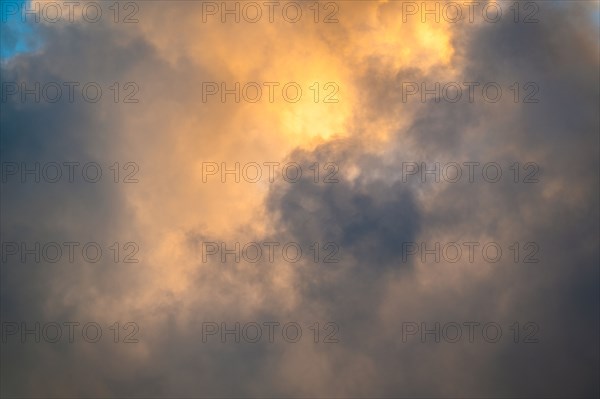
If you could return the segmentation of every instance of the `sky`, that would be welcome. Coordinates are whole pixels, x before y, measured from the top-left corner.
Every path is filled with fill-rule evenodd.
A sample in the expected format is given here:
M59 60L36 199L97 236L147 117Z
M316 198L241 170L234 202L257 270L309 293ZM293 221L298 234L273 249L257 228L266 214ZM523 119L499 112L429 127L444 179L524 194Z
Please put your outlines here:
M599 325L599 3L595 1L482 2L470 9L464 2L356 1L241 2L163 1L1 1L0 58L0 394L4 397L100 398L150 397L157 398L418 398L585 398L600 396Z
M24 21L21 14L14 11L23 10L26 6L27 2L23 0L18 1L4 2L0 10L0 21L2 22L1 33L1 50L0 57L4 60L11 58L20 53L24 53L33 51L39 47L38 41L40 38L35 35L35 25L27 23L27 19Z

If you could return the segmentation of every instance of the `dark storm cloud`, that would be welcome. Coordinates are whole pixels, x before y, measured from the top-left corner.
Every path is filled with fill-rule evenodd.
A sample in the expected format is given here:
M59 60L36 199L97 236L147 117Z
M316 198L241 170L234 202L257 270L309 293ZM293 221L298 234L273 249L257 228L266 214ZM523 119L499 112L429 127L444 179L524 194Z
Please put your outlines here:
M342 177L337 183L325 184L314 184L312 176L304 176L299 182L289 185L270 198L270 205L281 212L282 227L289 232L294 239L303 244L319 241L324 242L330 241L340 244L349 261L370 264L372 268L381 269L389 268L399 261L402 255L400 243L413 239L419 227L419 211L412 195L398 182L390 182L382 180L371 182L356 181L352 182ZM294 153L292 159L315 159L324 164L332 156L338 157L334 149L325 148L312 153ZM336 164L342 171L346 165L342 162Z
M439 73L423 74L413 70L377 72L377 64L364 79L366 114L396 116L407 110L415 112L414 123L398 133L392 152L397 154L393 161L355 162L364 175L386 176L368 185L343 183L325 188L300 184L272 194L271 203L281 211L281 223L297 237L314 237L327 232L341 241L357 263L341 285L313 279L310 293L325 292L337 311L347 306L356 309L352 331L366 332L360 304L346 301L349 286L370 306L372 293L383 290L385 280L365 279L364 270L374 270L399 254L398 239L411 241L416 236L431 242L442 236L456 241L489 236L500 242L535 241L541 248L541 264L515 265L506 260L493 267L492 278L464 283L459 296L450 288L416 299L423 304L420 315L398 303L400 317L427 320L493 320L536 320L542 327L542 344L525 349L512 345L476 346L477 354L456 350L435 349L435 344L422 348L398 348L402 361L384 350L358 348L378 359L383 370L401 370L412 377L400 384L383 383L381 392L471 395L498 394L509 396L598 396L598 256L598 163L598 28L586 15L593 6L579 2L563 8L546 2L542 4L543 17L539 24L515 24L511 21L483 26L474 33L469 26L456 39L460 54L466 58L463 81L500 82L505 88L514 82L535 82L541 87L539 104L438 103L431 101L419 108L402 103L398 88L401 81L441 81ZM441 183L436 185L399 181L402 161L451 162L501 162L505 169L514 162L536 162L540 167L541 183L519 186L506 179L496 184ZM454 358L454 364L473 365L463 371L472 377L467 382L460 373L448 373L446 369L430 374L442 359ZM425 371L406 370L405 364L424 363ZM417 192L425 193L426 207L412 200ZM398 343L382 340L381 347L395 347ZM377 235L377 246L369 246L371 233ZM358 145L352 149L358 155L364 150ZM335 149L324 158L335 159ZM361 282L368 282L370 289L364 291ZM303 203L317 204L310 210ZM397 374L392 372L387 377L392 380ZM321 157L320 149L311 156ZM376 251L371 257L359 256Z
M34 255L29 255L25 263L18 256L8 256L1 269L1 306L2 322L26 322L32 330L35 323L97 321L108 327L95 308L105 293L125 292L137 283L135 275L111 261L111 253L106 249L116 241L137 241L138 237L131 234L121 235L131 210L125 201L122 186L112 182L113 177L109 168L115 162L128 162L116 145L120 127L115 117L120 111L111 100L112 93L107 89L113 82L125 78L108 65L108 58L129 68L138 61L137 57L148 53L148 48L137 42L115 46L117 34L111 30L99 28L92 34L85 26L72 26L61 29L37 28L47 42L42 50L17 55L1 64L1 81L3 92L9 85L25 83L30 91L38 81L41 86L53 82L64 88L63 82L79 82L73 102L69 102L66 88L59 102L49 103L42 98L37 102L32 94L22 100L19 93L2 99L0 117L0 157L4 171L17 165L17 174L7 175L1 186L2 224L2 242L24 243L31 250L36 244L74 242L80 242L75 262L69 262L66 250L58 263L34 262ZM83 388L74 384L66 388L63 382L74 377L84 385L93 386L102 395L104 385L85 378L81 367L93 368L100 374L109 373L110 365L103 360L64 342L51 346L20 344L18 334L2 344L2 395L25 393L53 396L85 396ZM63 164L65 162L78 162L73 183L69 182L68 168L63 167L60 182L46 182L43 176L36 182L35 174L29 174L21 181L22 165L31 170L39 163L39 170L49 163ZM81 246L88 242L98 243L105 249L100 263L81 262ZM99 103L86 102L81 96L81 87L88 82L96 82L106 89ZM90 183L81 178L82 165L93 161L101 166L103 174L100 182ZM109 345L101 349L99 344L94 348L117 359L121 354ZM97 53L107 56L93 61ZM116 313L108 318L120 319ZM106 66L98 65L105 60Z

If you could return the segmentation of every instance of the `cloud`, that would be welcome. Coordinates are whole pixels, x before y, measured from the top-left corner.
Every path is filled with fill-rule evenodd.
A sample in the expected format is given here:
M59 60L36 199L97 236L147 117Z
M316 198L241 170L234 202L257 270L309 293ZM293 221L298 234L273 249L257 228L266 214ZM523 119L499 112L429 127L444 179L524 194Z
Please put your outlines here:
M2 64L2 90L10 82L95 82L105 90L99 103L63 98L57 103L22 101L17 94L2 102L0 152L5 173L7 163L97 162L104 172L101 182L20 183L18 173L2 184L2 242L98 242L104 250L101 261L22 262L17 254L2 262L2 322L96 321L103 327L103 339L98 344L76 343L19 343L17 334L2 344L2 394L88 397L136 395L169 396L380 396L597 396L598 354L598 72L597 27L587 16L594 8L589 3L540 3L539 24L515 24L508 16L499 23L451 24L421 23L417 17L404 24L402 2L339 2L338 24L291 23L223 24L214 19L203 23L201 2L143 2L135 25L115 24L110 20L39 25L45 46L34 52L16 55ZM235 82L297 82L306 94L296 104L279 97L272 102L203 101L202 82L224 82L231 88ZM404 82L496 82L504 88L502 101L421 101L418 95L403 99ZM274 343L221 342L219 333L203 343L204 322L246 325L271 321L300 323L304 335L298 343L287 343L278 329ZM437 262L407 254L406 242L427 243L429 249L436 242L498 242L504 250L501 262ZM460 343L421 341L418 334L403 342L402 332L406 322L436 323L495 322L504 328L500 343L488 343L477 330L475 343L468 343L465 328ZM275 261L264 257L255 263L217 255L203 262L207 242L234 244L296 243L305 250L301 262L289 262L277 248ZM275 182L221 181L220 175L203 176L203 164L279 162ZM407 163L463 164L463 180L422 183L418 173L404 180ZM504 177L495 184L484 179L478 166L475 183L470 183L464 162L498 163ZM512 243L537 243L540 263L513 262ZM138 324L137 344L114 343L111 325L118 320L124 338L126 321ZM518 81L525 96L528 81L537 84L539 103L515 103L510 86ZM326 83L338 84L337 103L314 102L314 82L327 94ZM514 322L524 338L526 322L537 323L536 344L514 343ZM282 178L280 166L291 161L301 166L304 174L295 184ZM128 241L138 245L138 263L122 263ZM135 161L137 183L123 183L126 163ZM522 183L531 162L540 183ZM137 103L121 102L135 83ZM122 91L117 104L113 100L115 81ZM337 263L322 262L333 248ZM114 242L118 243L120 262L114 263ZM314 262L314 243L319 244L319 262ZM329 333L340 342L323 343ZM518 182L514 181L515 162L519 162ZM114 163L121 174L115 184Z

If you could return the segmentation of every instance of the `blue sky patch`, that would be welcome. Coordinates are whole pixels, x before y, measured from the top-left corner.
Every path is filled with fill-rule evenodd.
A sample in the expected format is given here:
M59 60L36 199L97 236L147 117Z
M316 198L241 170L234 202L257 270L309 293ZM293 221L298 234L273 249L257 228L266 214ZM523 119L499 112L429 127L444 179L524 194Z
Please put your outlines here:
M39 36L35 25L29 22L23 20L21 12L29 1L23 0L14 0L10 1L0 1L0 59L5 60L21 53L29 52L39 48L40 43Z

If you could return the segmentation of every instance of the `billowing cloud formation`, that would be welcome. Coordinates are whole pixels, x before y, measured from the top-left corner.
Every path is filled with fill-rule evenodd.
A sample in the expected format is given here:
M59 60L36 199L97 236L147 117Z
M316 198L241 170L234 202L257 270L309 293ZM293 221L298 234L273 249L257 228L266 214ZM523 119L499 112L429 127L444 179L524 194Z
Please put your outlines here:
M101 22L42 23L35 25L44 47L3 60L1 129L2 187L2 395L65 397L117 397L135 395L162 397L417 397L582 397L598 396L598 130L598 26L591 17L598 4L579 2L538 3L537 23L515 23L509 3L499 3L506 15L498 22L424 22L401 2L337 2L337 24L314 23L311 3L302 3L302 21L219 22L219 15L205 15L207 2L139 2L136 24L115 24L109 9ZM10 94L13 82L77 82L73 103L65 92L56 104ZM60 182L20 181L23 168L78 161L72 184L65 165ZM34 334L8 333L23 321L32 330L35 322L63 324L60 342L34 344ZM235 94L206 96L207 82L231 89L254 81L264 90L260 102L235 101ZM9 243L34 245L57 242L65 254L52 264L53 248L38 262ZM260 165L263 177L256 184L230 174L221 182L222 167L234 169L235 163ZM103 338L95 344L81 339L80 330L87 321L102 325ZM91 81L103 88L102 100L94 103L81 100L81 88ZM102 179L93 184L80 176L85 163L101 165ZM80 248L93 241L104 251L98 263L87 261ZM292 81L304 90L298 102L286 101L283 86ZM422 89L432 88L456 81L439 101L431 93L421 102ZM502 87L502 98L495 103L480 90L489 81ZM283 164L301 167L302 177L283 179ZM232 332L221 342L222 327L233 329L240 322L240 343ZM298 323L303 335L294 344L295 327L281 333L285 324ZM493 263L494 248L481 252L491 242L503 250L500 260ZM65 322L80 322L71 344ZM433 330L438 322L441 339L421 334L424 327ZM70 262L64 243L80 241ZM496 343L494 328L481 332L491 322L503 329ZM450 101L458 84L464 90L461 100ZM470 102L466 82L479 83ZM320 18L336 8L322 1ZM120 333L116 343L110 326L118 320ZM256 324L260 326L263 338L252 344ZM463 177L454 182L455 164L460 165ZM449 250L426 254L438 243ZM469 260L467 243L473 243L474 262ZM240 243L240 261L230 252ZM138 343L123 343L131 331ZM462 336L454 342L455 326L460 325ZM453 261L456 248L455 242L464 255ZM119 83L119 102L115 103L115 82ZM274 85L272 102L265 82ZM499 165L503 178L492 182ZM337 102L322 101L332 92ZM134 321L140 331L123 326ZM137 263L122 262L129 254ZM271 184L269 162L275 173Z

